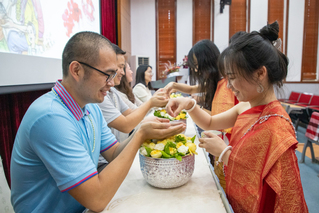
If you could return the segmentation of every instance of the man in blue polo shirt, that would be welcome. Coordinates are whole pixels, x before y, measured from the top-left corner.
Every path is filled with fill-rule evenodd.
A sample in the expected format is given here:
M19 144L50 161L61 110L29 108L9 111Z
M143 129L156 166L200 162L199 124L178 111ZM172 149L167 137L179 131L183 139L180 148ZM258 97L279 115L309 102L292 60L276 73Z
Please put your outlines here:
M57 82L51 91L42 96L32 103L25 115L18 130L14 144L11 163L11 199L15 212L81 212L86 208L99 212L103 210L110 201L126 176L140 146L148 138L161 138L181 132L186 128L182 125L170 127L169 123L162 120L155 121L142 124L131 140L118 143L108 127L98 106L92 103L102 103L107 92L114 84L113 79L116 74L117 65L115 52L107 39L101 35L91 32L82 32L73 36L65 46L62 57L63 77L62 82ZM110 163L101 173L97 173L98 158L100 153Z

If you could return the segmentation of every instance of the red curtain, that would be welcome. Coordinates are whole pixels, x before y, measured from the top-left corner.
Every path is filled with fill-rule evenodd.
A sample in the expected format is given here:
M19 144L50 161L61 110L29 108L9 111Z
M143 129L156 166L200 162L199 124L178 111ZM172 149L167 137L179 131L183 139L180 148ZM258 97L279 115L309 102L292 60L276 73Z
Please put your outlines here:
M42 90L38 91L25 92L17 93L0 95L0 153L2 160L4 170L9 186L11 186L10 177L10 168L11 154L16 133L23 117L28 108L33 101L43 94L50 90Z
M116 0L101 0L101 34L105 36L107 38L113 43L115 44L117 43L116 32Z

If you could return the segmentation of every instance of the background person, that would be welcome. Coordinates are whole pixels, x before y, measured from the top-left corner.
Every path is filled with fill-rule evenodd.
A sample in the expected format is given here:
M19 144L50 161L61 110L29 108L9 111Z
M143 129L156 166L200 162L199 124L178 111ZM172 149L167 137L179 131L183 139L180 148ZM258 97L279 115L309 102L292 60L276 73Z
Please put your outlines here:
M194 101L184 98L170 99L166 110L173 116L179 113L181 109L193 109L189 114L195 122L204 129L224 129L234 126L229 147L217 136L208 132L204 133L210 138L201 138L199 146L215 156L219 156L221 161L227 166L225 171L226 177L226 194L234 212L308 212L301 183L297 159L295 152L298 143L293 126L286 112L276 98L273 85L282 86L282 81L287 77L288 58L272 45L278 39L279 26L277 22L267 25L258 32L254 31L241 36L223 51L219 59L219 68L228 81L228 85L236 96L240 103L229 110L214 116L208 116L198 107L194 106Z
M128 106L131 110L133 110L137 108L139 106L143 104L133 93L130 83L132 82L133 78L132 76L133 72L130 67L130 66L126 61L126 66L124 67L124 71L125 75L122 78L119 85L116 85L115 88L117 89L118 93L122 99Z
M116 54L117 58L117 62L118 68L116 77L114 79L114 83L110 89L105 97L103 102L98 104L106 121L111 129L113 133L119 142L121 142L127 138L129 133L142 121L151 108L156 107L164 107L168 101L166 94L162 90L158 90L150 99L134 110L131 110L125 103L120 96L118 92L114 87L120 84L121 80L124 75L125 57L126 52L121 49L116 45L112 44Z
M152 67L149 65L141 65L137 68L136 75L136 82L133 88L133 92L134 94L140 101L145 102L149 100L152 96L151 90L153 89L151 85L152 78L153 74L152 71Z
M190 71L190 81L197 85L189 85L181 83L171 82L164 87L168 94L168 95L173 92L178 91L185 93L190 94L200 93L201 95L197 99L200 105L207 110L208 113L211 114L211 109L212 103L217 87L217 83L221 80L221 76L218 70L217 63L218 56L220 55L219 49L217 47L212 41L206 39L198 42L192 47L188 54L188 59L187 63L189 67Z
M184 130L184 125L170 127L170 123L162 123L164 120L142 124L131 140L120 144L116 140L107 125L98 106L90 103L102 102L111 85L117 70L116 55L109 41L102 35L91 32L80 32L71 37L65 47L62 55L63 77L62 82L57 82L51 91L36 99L28 109L19 127L14 144L11 161L11 200L15 213L26 212L81 212L86 208L99 212L103 210L110 201L126 176L141 144L148 138L164 137L176 134ZM101 173L97 173L98 158L100 153L111 163Z

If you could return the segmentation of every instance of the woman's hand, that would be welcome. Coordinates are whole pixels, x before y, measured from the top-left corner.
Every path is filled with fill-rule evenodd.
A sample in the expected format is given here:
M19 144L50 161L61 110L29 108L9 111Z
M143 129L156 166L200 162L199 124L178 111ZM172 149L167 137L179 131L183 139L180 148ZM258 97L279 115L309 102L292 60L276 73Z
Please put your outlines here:
M151 106L152 107L165 107L169 99L169 95L168 97L164 89L162 88L160 89L158 89L153 95L150 100Z
M164 89L168 97L169 97L171 93L176 92L176 89L175 91L174 86L175 82L170 82L162 89Z
M166 106L166 110L169 115L173 117L175 117L184 109L188 110L192 108L194 104L194 102L192 99L183 97L179 97L181 98L175 98L169 99L169 100Z
M202 133L208 137L203 138L199 138L199 142L200 142L198 146L202 148L206 149L206 151L215 156L219 156L222 152L227 146L223 140L218 136L212 133L207 131L207 132Z

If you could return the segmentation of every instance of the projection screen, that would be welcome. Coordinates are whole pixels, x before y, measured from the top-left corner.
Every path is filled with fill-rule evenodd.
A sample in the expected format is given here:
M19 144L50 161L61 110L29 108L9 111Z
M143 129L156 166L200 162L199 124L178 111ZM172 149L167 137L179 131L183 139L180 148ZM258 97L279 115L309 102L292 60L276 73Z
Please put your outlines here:
M100 33L100 0L56 0L52 1L48 0L0 0L0 88L6 86L38 84L52 83L62 78L62 72L61 57L63 49L66 43L71 36L80 31L92 31Z

